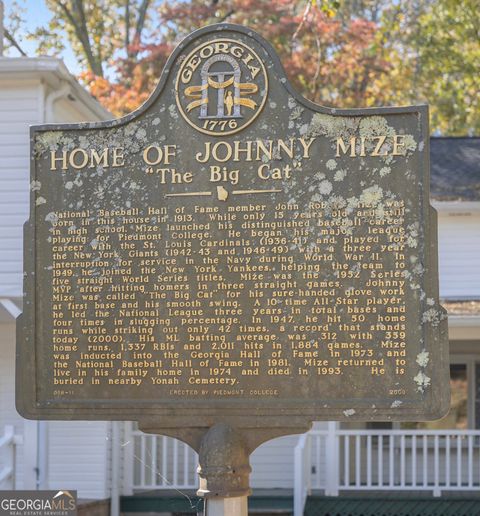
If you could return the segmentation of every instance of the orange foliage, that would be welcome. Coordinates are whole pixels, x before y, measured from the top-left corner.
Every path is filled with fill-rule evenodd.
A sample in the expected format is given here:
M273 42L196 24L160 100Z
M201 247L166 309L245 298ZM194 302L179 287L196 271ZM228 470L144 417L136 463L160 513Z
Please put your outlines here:
M160 11L162 29L156 36L158 43L149 43L136 48L137 60L121 59L115 62L115 80L111 81L85 73L82 78L94 96L115 115L121 115L132 111L145 101L153 90L167 59L177 42L191 31L202 26L220 21L225 21L247 25L261 34L272 44L279 55L288 76L297 90L310 99L321 104L342 107L359 107L368 105L373 97L378 105L384 101L381 89L376 88L379 79L390 71L389 63L382 58L377 46L378 28L375 23L361 19L353 19L343 23L334 17L330 17L317 7L313 6L306 13L290 0L229 0L219 3L194 0L181 0L164 3Z

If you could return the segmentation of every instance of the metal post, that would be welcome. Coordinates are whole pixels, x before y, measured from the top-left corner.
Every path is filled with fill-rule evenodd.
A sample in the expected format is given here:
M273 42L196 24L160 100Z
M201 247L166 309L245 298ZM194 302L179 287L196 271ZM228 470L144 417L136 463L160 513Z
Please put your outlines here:
M207 426L201 424L193 427L191 421L178 419L174 422L170 418L171 427L160 426L156 418L139 420L139 429L144 432L176 438L191 446L199 455L199 465L197 470L199 477L199 488L196 495L204 498L204 509L197 512L198 516L248 516L249 477L251 472L249 456L259 445L271 439L286 435L305 433L312 425L303 418L290 418L291 426L275 426L276 419L262 419L263 426L242 426L244 418L230 417L227 423L219 423Z
M248 496L243 496L241 497L227 498L207 499L206 501L205 516L248 516Z
M248 516L249 477L251 470L249 463L249 451L241 434L230 426L223 424L217 424L208 431L203 438L200 446L198 471L200 478L200 486L197 494L205 498L204 516Z

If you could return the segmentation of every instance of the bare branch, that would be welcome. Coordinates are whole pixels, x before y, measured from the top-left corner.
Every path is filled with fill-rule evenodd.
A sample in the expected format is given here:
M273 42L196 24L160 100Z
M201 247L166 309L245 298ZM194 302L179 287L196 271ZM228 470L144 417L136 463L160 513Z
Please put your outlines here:
M321 46L320 39L317 33L315 33L315 39L317 50L317 59L315 73L312 79L312 95L315 96L317 91L317 81L319 77L321 67L322 57L322 50Z
M128 48L130 45L130 33L129 35L130 29L130 0L125 0L125 46L128 53Z
M147 11L150 5L151 0L144 0L139 8L138 16L135 28L135 32L133 38L133 43L138 46L133 50L129 48L130 44L130 39L128 36L128 42L126 48L128 58L133 58L137 56L139 50L138 45L141 40L141 35L145 25ZM127 24L126 29L128 34L130 27L129 21L127 18ZM126 10L129 9L129 1L127 0Z
M96 59L93 53L92 47L90 41L89 33L86 18L84 8L84 0L74 0L75 4L80 16L80 30L83 35L84 33L85 50L91 57L93 66L92 67L92 71L97 75L103 76L103 71L101 58Z
M234 14L235 14L235 10L233 9L229 10L224 16L217 21L217 23L222 23L224 22Z
M139 43L141 38L141 34L143 30L145 23L147 10L148 10L151 0L143 0L143 1L139 9L139 11L135 32L135 39L137 43Z
M27 55L19 45L15 39L9 31L5 28L4 29L4 34L8 41L19 51L22 56L27 56Z
M103 71L101 63L98 63L93 54L88 35L88 30L86 24L85 16L83 12L83 6L81 0L74 0L81 17L83 13L83 22L79 23L67 6L60 0L54 0L54 4L58 6L64 13L66 17L72 26L77 37L84 50L87 61L92 72L99 76L103 76Z
M307 0L307 4L304 11L302 19L295 32L292 37L292 50L293 48L293 43L297 38L300 32L307 20L307 19L312 7L312 0Z

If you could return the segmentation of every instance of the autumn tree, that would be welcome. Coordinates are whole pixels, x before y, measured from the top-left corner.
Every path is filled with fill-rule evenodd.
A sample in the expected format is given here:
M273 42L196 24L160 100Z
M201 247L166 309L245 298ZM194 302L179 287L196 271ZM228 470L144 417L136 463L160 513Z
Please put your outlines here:
M127 56L131 59L136 59L143 32L147 29L149 20L149 13L154 4L154 0L45 0L46 5L52 13L52 17L47 27L38 29L31 35L40 41L39 52L46 53L63 49L65 45L62 35L66 34L69 42L80 63L88 70L99 77L104 77L105 67L116 55L119 49L124 49Z
M393 103L427 102L430 106L432 129L440 133L453 135L480 134L480 13L478 0L438 0L422 2L401 2L392 6L383 13L382 25L387 45L383 52L392 64L392 73L382 77L379 86L388 93L388 102Z
M477 0L414 0L410 2L395 2L387 0L113 0L45 0L53 15L49 26L39 30L33 35L41 41L40 52L59 51L65 44L65 34L84 69L81 78L95 96L116 115L130 112L146 100L153 90L168 57L177 43L193 30L211 23L230 22L249 26L264 36L276 49L291 81L301 94L320 104L341 107L357 107L428 102L431 106L433 130L446 134L478 133L480 129L479 83L480 79L480 13Z
M206 2L195 0L179 0L162 4L157 12L158 23L162 30L151 36L150 41L138 41L135 46L135 60L129 55L118 58L115 64L116 74L113 81L98 76L93 69L83 76L93 94L117 115L128 112L136 103L142 103L153 89L167 58L176 44L194 29L210 24L226 21L249 26L256 30L272 43L279 55L288 75L298 90L316 102L347 107L372 104L372 100L381 103L382 91L375 91L375 77L387 73L389 65L375 49L377 25L373 20L355 17L345 20L336 17L333 9L338 7L336 2L293 2L289 0L230 0Z

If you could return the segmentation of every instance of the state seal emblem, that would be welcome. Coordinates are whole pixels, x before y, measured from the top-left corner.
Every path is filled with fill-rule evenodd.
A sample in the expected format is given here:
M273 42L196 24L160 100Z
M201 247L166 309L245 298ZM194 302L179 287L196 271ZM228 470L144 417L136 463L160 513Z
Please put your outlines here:
M179 70L176 81L176 98L178 107L182 115L187 122L202 133L219 136L233 134L242 130L254 121L261 111L267 98L268 78L264 65L257 54L249 47L241 42L227 39L216 39L197 46L184 60Z

